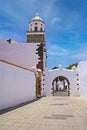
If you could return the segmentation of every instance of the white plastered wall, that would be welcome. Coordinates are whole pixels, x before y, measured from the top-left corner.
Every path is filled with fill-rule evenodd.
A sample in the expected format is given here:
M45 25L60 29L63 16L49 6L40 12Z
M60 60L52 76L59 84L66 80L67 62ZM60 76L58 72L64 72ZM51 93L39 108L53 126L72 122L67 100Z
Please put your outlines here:
M71 70L65 69L61 67L58 68L60 69L51 70L47 70L46 68L45 73L45 78L46 76L45 81L45 86L44 86L46 93L46 95L51 95L52 91L53 91L52 88L53 87L52 84L53 80L57 77L59 76L63 76L67 78L69 80L70 84L70 96L79 96L79 80L76 79L79 79L78 70L77 72L76 68L74 68Z
M79 74L80 86L80 96L86 99L87 99L87 60L85 61L80 61L78 67Z
M38 62L38 55L36 54L36 50L38 47L37 45L40 43L30 43L16 44L2 43L0 43L0 59L6 60L7 61L18 65L21 66L25 67L29 69L32 69L32 67L36 67L36 65Z
M42 27L43 32L45 28L45 24L41 21L35 20L33 22L32 20L30 24L29 25L30 31L33 30L31 31L35 31L35 26L39 27L38 28L38 32L39 30L40 32ZM37 23L37 25L34 24ZM41 25L42 25L43 26L41 26Z
M31 100L36 98L35 89L36 91L35 86L36 82L35 73L31 71L26 70L16 66L14 66L10 64L0 61L0 109L2 109L17 105L18 104Z

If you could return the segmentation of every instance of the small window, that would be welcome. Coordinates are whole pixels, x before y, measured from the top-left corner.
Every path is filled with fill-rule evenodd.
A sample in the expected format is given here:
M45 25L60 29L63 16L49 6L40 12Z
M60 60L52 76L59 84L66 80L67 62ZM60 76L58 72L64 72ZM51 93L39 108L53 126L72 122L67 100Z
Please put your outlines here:
M37 25L37 23L34 24Z
M42 32L43 31L41 27L40 31Z
M37 25L35 28L35 32L39 31L38 30Z
M79 74L76 74L76 76L79 76Z

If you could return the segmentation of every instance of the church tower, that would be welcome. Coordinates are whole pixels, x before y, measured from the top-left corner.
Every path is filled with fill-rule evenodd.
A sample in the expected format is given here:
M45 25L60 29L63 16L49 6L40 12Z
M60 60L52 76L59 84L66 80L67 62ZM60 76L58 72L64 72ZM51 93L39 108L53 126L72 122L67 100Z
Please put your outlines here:
M45 71L46 63L46 53L45 38L45 24L41 17L40 17L38 13L36 13L36 16L30 21L29 26L29 32L28 30L26 34L27 36L27 40L26 41L28 44L31 43L37 44L36 54L38 55L38 65L37 63L36 68L41 69L43 73L44 69Z
M27 44L31 43L37 46L36 49L36 50L35 54L38 55L38 63L36 65L36 69L40 70L42 71L38 72L38 76L37 75L36 82L36 95L37 97L42 95L41 92L42 94L44 90L45 80L45 76L46 60L46 56L47 58L46 54L46 50L45 35L45 24L41 17L40 17L38 13L36 13L36 16L30 21L29 25L29 29L26 34L27 38L27 41L26 39ZM40 77L38 77L39 76L40 74Z
M36 15L30 22L29 25L29 31L27 31L27 41L25 42L30 43L43 43L44 45L45 41L45 24L41 17L40 18L37 12Z

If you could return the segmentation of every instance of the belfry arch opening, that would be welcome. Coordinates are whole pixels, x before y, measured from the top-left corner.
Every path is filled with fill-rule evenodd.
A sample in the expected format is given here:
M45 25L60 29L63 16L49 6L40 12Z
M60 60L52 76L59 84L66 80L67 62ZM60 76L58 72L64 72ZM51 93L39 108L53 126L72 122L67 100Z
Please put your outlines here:
M70 96L70 83L68 79L65 77L63 76L59 76L55 78L52 83L53 88L52 89L53 93L52 91L53 96Z
M39 31L38 30L38 27L36 25L35 27L35 32Z

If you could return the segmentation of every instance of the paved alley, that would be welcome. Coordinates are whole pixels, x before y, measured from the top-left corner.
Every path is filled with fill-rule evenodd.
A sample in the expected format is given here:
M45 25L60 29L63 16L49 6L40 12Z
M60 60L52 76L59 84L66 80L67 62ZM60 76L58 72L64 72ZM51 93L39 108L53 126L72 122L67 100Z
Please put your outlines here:
M53 96L55 97L49 96L48 97L44 97L39 100L21 107L8 112L1 115L0 116L0 130L87 130L87 101L82 98L78 97L61 97Z

